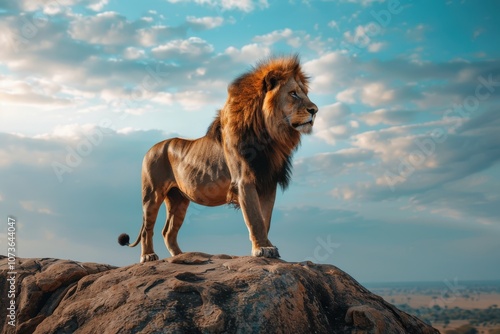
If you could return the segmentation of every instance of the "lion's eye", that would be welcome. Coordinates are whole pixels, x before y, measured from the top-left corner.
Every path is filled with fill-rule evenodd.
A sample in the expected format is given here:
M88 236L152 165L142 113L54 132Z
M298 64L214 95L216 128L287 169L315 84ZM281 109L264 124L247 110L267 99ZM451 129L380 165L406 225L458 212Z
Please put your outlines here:
M295 91L291 91L293 92L290 92L290 95L294 98L298 99L299 97Z

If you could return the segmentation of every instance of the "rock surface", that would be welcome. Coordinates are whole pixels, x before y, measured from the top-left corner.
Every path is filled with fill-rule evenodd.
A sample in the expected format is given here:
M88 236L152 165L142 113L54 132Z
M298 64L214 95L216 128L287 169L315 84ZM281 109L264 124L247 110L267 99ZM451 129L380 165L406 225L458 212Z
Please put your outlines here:
M0 327L3 333L357 333L440 333L416 318L405 313L368 291L347 274L332 265L318 265L310 262L290 263L277 259L186 253L168 259L118 268L106 265L51 259L20 259L17 269L17 324L15 328L8 325L4 314L7 307L7 258L0 258L0 276L1 310Z

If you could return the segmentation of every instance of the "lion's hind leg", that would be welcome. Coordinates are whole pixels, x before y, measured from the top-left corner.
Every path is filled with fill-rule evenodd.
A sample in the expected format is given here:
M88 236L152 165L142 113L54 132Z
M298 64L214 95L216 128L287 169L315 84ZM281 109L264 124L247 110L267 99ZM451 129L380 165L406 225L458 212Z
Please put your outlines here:
M159 191L148 191L146 190L143 195L143 228L141 232L141 256L140 261L141 263L145 262L158 260L158 255L154 252L153 243L154 227L158 213L160 207L163 199Z
M165 225L162 232L165 244L171 255L174 256L182 253L182 252L178 245L177 240L178 232L182 225L190 202L189 199L185 198L177 188L174 188L170 190L165 199L165 203L167 212L167 217Z

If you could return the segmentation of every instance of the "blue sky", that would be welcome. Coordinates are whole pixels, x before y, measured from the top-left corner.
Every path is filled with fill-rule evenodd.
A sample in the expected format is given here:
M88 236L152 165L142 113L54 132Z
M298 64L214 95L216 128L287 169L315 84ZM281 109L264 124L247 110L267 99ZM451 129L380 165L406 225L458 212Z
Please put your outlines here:
M0 0L0 207L5 219L0 238L2 245L6 239L7 214L18 218L18 250L21 257L53 257L125 265L138 261L140 250L119 247L115 238L124 231L135 237L141 222L140 170L143 154L155 143L171 136L201 137L218 109L224 105L228 83L261 59L272 54L300 53L304 70L311 76L310 98L320 107L313 135L305 136L295 156L293 180L288 192L278 194L270 235L285 260L333 263L363 282L392 281L500 279L500 109L500 49L498 42L500 23L494 16L500 8L497 1L399 1L367 0L311 1L154 0L128 3L110 0L57 0L46 2ZM182 250L249 255L250 241L240 212L227 207L208 208L192 204L178 239ZM155 248L160 257L168 257L160 232L166 217L163 208L156 224Z

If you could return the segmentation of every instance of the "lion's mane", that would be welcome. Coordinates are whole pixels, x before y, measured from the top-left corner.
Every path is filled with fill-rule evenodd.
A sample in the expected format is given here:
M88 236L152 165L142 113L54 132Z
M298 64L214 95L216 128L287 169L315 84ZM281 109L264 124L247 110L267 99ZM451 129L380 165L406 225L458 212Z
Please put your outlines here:
M225 105L207 131L207 135L221 143L223 139L221 135L222 128L226 129L223 134L232 138L224 138L238 144L239 157L232 157L237 159L242 158L249 165L254 173L253 178L259 192L267 193L278 184L284 191L289 184L291 173L291 164L293 152L297 149L300 143L300 133L296 131L285 123L284 117L279 112L280 95L288 93L280 91L280 86L292 77L301 82L307 89L309 80L302 70L298 56L270 58L260 63L248 72L241 75L228 86L228 97Z

